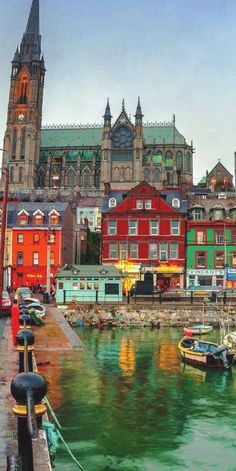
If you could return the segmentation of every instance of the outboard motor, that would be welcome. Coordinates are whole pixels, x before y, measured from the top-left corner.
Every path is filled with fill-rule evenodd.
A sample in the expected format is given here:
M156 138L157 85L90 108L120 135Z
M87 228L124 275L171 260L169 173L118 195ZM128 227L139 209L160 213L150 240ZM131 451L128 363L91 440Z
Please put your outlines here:
M226 369L229 369L230 366L228 360L227 361L227 356L228 348L224 345L220 345L216 350L213 355L214 358L216 359L220 358L221 359L223 364Z

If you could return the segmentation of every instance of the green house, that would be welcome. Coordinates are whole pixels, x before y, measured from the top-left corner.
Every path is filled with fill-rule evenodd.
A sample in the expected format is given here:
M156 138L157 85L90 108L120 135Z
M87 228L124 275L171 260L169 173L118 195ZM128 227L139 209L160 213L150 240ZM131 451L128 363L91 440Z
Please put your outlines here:
M66 265L56 273L56 303L62 303L69 302L74 300L82 302L117 302L122 301L122 276L119 270L114 265Z
M228 288L232 288L233 284L228 275L229 267L231 270L230 274L232 279L232 269L236 268L236 223L231 221L218 220L212 221L195 220L188 222L186 256L186 286L193 288L205 287L223 289Z

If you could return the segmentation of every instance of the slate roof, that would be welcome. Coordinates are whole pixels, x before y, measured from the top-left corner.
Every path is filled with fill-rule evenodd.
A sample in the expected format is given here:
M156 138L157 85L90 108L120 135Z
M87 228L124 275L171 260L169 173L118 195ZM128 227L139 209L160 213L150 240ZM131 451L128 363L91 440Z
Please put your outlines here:
M57 272L56 278L69 278L78 276L79 277L93 277L97 278L112 277L122 277L120 271L113 265L66 265ZM79 273L75 273L76 270Z
M117 203L117 204L121 202L127 196L127 192L125 192L111 191L111 192L103 197L102 204L101 213L107 213L112 209L114 208L110 207L109 206L109 201L111 198L115 198Z
M52 211L53 207L60 215L60 220L58 225L53 225L56 227L60 227L62 224L63 216L68 206L68 202L57 202L53 203L43 202L9 202L7 209L7 226L9 227L14 226L18 226L18 216L19 212L24 208L30 217L29 220L29 224L22 226L23 228L31 226L35 228L35 224L33 224L33 215L38 209L44 213L45 217L43 225L37 225L37 228L43 227L49 225L49 219L48 214Z

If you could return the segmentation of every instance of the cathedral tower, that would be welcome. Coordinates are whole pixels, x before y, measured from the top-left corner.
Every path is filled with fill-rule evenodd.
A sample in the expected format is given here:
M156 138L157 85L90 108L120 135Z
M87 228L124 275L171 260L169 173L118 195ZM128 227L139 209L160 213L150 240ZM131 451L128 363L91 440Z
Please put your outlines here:
M41 37L39 33L39 0L33 0L25 32L21 41L20 50L17 48L12 63L12 71L11 75L7 122L3 148L7 151L3 153L3 164L9 161L9 184L10 190L19 190L25 188L34 188L39 160L40 140L43 94L45 70L44 58L41 54Z

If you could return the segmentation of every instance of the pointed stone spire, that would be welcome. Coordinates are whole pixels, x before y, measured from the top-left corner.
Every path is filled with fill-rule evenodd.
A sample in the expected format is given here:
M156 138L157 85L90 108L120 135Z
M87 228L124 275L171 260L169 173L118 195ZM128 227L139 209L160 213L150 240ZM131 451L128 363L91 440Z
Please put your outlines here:
M142 125L142 120L143 116L141 108L140 99L140 97L138 97L138 102L136 110L135 119L135 124L138 125Z
M18 62L20 59L19 50L17 46L13 60L13 62Z
M104 116L103 115L104 121L104 126L111 126L111 119L112 117L110 109L109 98L107 98L107 103Z
M20 48L20 60L23 62L27 62L33 60L40 60L41 52L41 37L39 33L39 0L33 0L32 3L30 12L25 32L23 36Z

